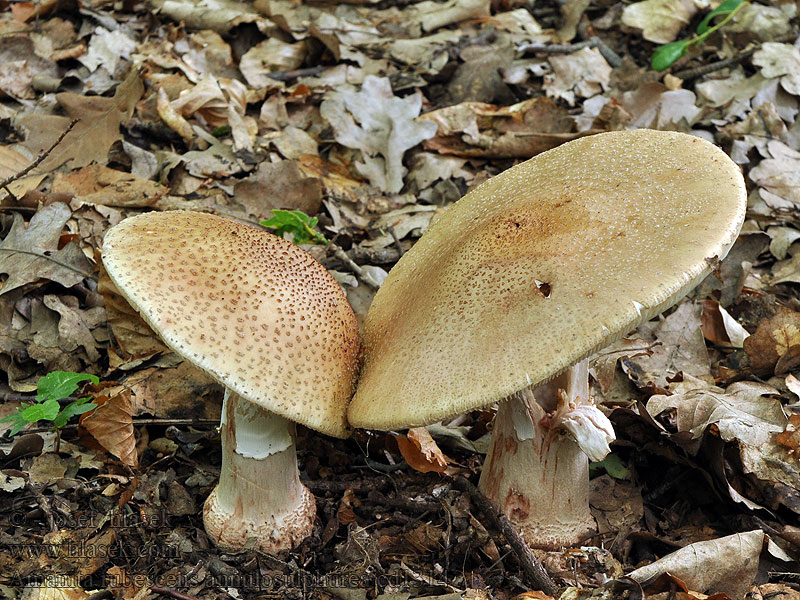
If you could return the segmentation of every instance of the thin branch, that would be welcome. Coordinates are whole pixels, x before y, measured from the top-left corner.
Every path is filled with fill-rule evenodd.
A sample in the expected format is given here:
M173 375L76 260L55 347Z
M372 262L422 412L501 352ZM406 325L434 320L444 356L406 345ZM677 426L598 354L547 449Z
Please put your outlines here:
M266 76L277 81L288 82L303 77L312 77L324 71L328 68L324 66L317 66L308 68L285 71L281 71L266 73Z
M148 585L150 591L154 593L159 594L173 598L176 600L198 600L197 597L188 595L178 591L172 588L156 585Z
M612 68L620 67L622 64L622 58L613 50L599 37L595 36L583 41L570 44L552 44L534 43L522 44L516 49L520 52L525 53L529 52L548 55L557 54L570 54L585 48L597 48Z
M25 487L34 497L45 516L51 533L58 531L58 527L56 525L52 511L46 499L39 488L30 482L26 482Z
M40 153L32 163L22 170L8 177L0 183L0 189L3 189L13 197L14 195L7 187L10 183L23 177L42 163L63 140L66 136L74 127L79 120L72 120L67 127L58 137L50 147Z
M499 530L506 539L516 553L522 568L530 583L536 586L541 590L550 595L557 595L559 590L542 565L505 515L498 512L485 496L470 482L466 478L459 476L452 482L455 488L467 493L474 504L494 529Z
M378 282L360 266L353 261L345 252L342 248L335 244L331 243L330 247L334 250L333 255L345 264L349 269L355 273L357 277L374 290L380 289L380 283Z
M97 279L94 275L86 272L78 268L63 262L46 254L14 248L0 248L0 251L19 254L24 254L47 260L74 272L88 279Z
M735 56L722 60L697 67L678 71L672 75L686 81L695 79L704 75L706 75L740 63L754 54L757 48L753 48Z

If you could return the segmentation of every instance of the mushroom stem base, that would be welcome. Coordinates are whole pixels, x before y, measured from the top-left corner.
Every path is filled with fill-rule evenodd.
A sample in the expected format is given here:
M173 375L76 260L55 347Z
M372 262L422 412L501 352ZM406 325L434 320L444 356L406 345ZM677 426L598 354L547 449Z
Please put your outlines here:
M251 548L267 553L293 548L311 533L316 512L314 497L300 481L296 458L294 424L226 391L221 427L222 449L222 464L219 483L204 504L204 525L209 538L220 548L230 551Z
M551 420L549 412L555 409L554 399L560 386L572 398L581 397L588 402L588 374L584 373L586 382L576 385L580 380L571 369L551 383L518 392L501 403L494 421L491 446L482 470L479 488L495 506L505 514L531 547L549 549L575 545L596 531L596 524L590 512L588 498L589 474L587 457L575 441Z

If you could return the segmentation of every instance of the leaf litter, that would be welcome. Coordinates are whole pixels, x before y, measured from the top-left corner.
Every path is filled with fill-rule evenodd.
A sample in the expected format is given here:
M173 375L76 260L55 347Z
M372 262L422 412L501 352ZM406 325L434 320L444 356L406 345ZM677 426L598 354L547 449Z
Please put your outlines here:
M724 27L661 74L648 67L658 44L686 38L717 3L652 0L630 3L419 2L296 3L285 0L54 3L0 3L0 179L0 353L4 416L31 397L41 376L53 370L93 373L104 382L92 395L102 406L66 427L58 452L51 431L30 431L0 441L0 499L12 508L0 516L0 595L15 598L86 598L96 591L124 598L184 597L445 598L547 598L520 575L520 560L450 477L479 473L493 410L478 411L407 433L356 432L349 441L332 440L300 428L302 474L318 499L318 526L313 537L286 555L224 554L208 545L199 508L218 478L220 387L169 351L109 283L98 260L104 231L123 218L147 210L200 209L257 226L280 210L306 213L330 243L305 246L340 280L361 319L385 274L443 209L480 182L521 160L583 135L621 128L650 127L694 133L719 143L743 169L750 193L744 233L714 276L671 312L650 322L592 359L593 392L620 434L612 455L621 469L598 466L591 499L601 532L583 548L542 554L542 561L564 589L562 598L614 595L627 574L653 599L671 588L681 597L764 597L792 593L798 555L800 387L800 224L797 193L800 164L798 12L792 3L745 4Z

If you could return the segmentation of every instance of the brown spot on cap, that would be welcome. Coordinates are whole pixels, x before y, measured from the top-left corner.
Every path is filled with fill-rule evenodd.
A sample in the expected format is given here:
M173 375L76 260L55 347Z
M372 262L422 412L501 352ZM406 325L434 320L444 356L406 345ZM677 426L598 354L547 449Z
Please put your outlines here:
M373 300L364 327L364 366L348 414L352 426L381 429L418 426L498 401L526 387L545 381L675 303L709 273L709 257L723 258L737 236L745 215L746 193L740 169L720 149L701 139L680 133L642 130L605 133L569 142L510 169L477 187L436 219L426 233L396 264Z

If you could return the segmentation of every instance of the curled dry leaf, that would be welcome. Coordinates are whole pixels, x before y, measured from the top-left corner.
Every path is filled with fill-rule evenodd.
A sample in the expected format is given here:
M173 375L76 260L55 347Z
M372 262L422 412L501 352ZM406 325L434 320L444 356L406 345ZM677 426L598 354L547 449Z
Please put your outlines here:
M425 473L430 471L441 473L447 470L448 459L441 451L425 427L411 428L405 436L401 435L396 438L401 453L408 464L416 470Z
M768 376L774 373L785 373L791 370L790 364L796 366L800 355L800 313L782 307L775 315L760 322L755 332L744 341L743 346L749 358L751 368L756 374ZM784 368L779 371L779 365Z
M650 41L663 44L674 41L681 28L688 24L698 9L694 0L645 0L641 2L637 2L626 7L622 14L622 21L625 25L643 30L642 34L644 38Z
M771 435L785 430L786 420L779 398L766 397L779 394L777 390L765 384L747 381L736 382L724 390L715 386L706 387L698 380L688 380L674 386L675 392L672 396L654 395L647 402L647 410L651 415L656 416L668 409L677 409L676 420L678 431L691 433L694 439L700 438L709 426L715 425L724 441L738 440L752 446L759 446L768 442Z
M91 165L65 175L57 174L51 188L51 192L70 194L87 203L105 206L118 207L154 207L168 192L167 188L155 182L140 178L130 174L100 165Z
M529 99L511 106L499 107L489 104L473 102L466 102L426 113L419 118L436 122L437 131L434 137L423 144L426 149L463 157L506 158L528 158L571 140L598 132L593 130L573 133L573 121L566 110L549 98L540 98Z
M744 598L757 573L760 555L765 542L764 531L756 530L707 541L697 542L670 554L646 566L632 572L627 576L645 586L667 572L681 579L688 588L705 593L725 593L731 598Z
M92 267L76 242L72 241L59 249L59 242L62 231L72 212L66 204L57 202L42 208L34 214L27 226L19 213L15 213L11 229L0 244L0 272L8 276L0 288L1 295L29 283L43 279L54 281L66 287L72 287L91 275Z
M110 397L101 395L94 398L94 402L100 405L93 411L82 415L79 422L81 427L92 436L101 447L117 457L123 464L135 468L138 464L132 418L132 412L130 390L122 390Z

